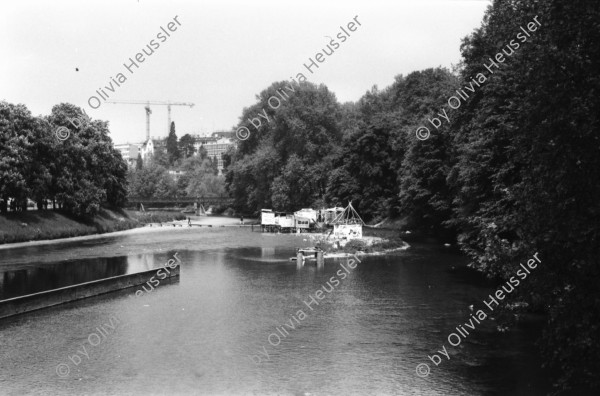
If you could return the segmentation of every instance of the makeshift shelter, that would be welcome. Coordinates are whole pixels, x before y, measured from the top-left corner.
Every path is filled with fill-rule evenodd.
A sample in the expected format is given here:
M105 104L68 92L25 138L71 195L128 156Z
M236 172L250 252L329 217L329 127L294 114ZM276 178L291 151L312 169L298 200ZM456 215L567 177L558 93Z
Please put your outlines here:
M333 238L344 239L351 239L362 238L362 227L364 223L360 216L353 207L350 201L348 205L332 222L334 227L333 234Z
M308 208L304 208L300 210L295 212L294 213L295 225L296 230L303 229L307 230L315 226L317 219L317 211L313 209Z
M295 227L295 218L293 215L284 213L285 212L278 212L280 213L276 213L276 221L279 226L279 229L282 230L287 229L291 229Z
M335 208L322 209L320 212L321 222L323 222L328 225L332 224L332 222L336 217L342 213L343 213L344 209L343 207L333 207Z
M275 215L271 209L261 209L261 225L264 226L272 226L276 225L275 219Z
M314 224L317 220L317 211L313 209L308 208L304 208L300 210L293 213L296 218L299 218L307 219Z

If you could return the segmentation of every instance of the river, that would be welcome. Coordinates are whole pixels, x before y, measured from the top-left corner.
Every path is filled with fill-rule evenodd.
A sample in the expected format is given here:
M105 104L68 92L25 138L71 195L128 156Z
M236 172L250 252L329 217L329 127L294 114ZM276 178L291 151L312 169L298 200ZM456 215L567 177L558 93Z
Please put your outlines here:
M510 331L497 332L495 318L488 318L457 346L448 348L448 354L437 367L426 357L448 344L447 336L470 317L469 305L479 305L497 286L466 270L466 258L439 245L412 243L410 248L387 256L360 256L353 269L347 258L327 258L324 268L290 262L295 247L313 245L305 236L264 234L237 227L144 229L86 240L0 250L0 299L105 277L160 267L176 254L181 261L180 281L165 283L135 299L135 288L0 320L0 395L69 395L78 394L137 395L160 394L238 395L543 395L549 388L549 375L540 369L541 361L533 342L539 333L539 322L526 320ZM417 375L415 366L427 362L431 371L425 379ZM322 288L329 289L318 303L305 304ZM339 283L332 287L332 277Z

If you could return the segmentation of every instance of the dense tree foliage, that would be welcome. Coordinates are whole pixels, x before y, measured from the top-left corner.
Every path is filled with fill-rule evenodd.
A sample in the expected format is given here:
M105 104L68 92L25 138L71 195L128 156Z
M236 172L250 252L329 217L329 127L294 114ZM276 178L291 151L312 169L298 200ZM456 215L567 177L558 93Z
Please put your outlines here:
M205 148L201 148L199 154L177 161L173 167L165 166L163 162L164 154L160 152L147 160L140 169L130 169L127 177L129 184L128 192L130 196L162 199L207 196L217 197L226 195L225 188L225 178L218 174L217 161L207 157Z
M342 206L351 200L366 221L398 220L405 229L418 230L448 239L454 237L475 268L491 277L504 280L514 275L520 262L537 252L542 260L539 270L504 301L526 301L531 309L545 312L548 320L540 341L546 364L561 374L556 379L556 392L581 393L600 386L600 343L600 200L600 3L586 0L493 0L480 27L462 41L462 62L453 72L439 67L399 76L384 90L374 87L355 103L340 104L326 86L309 83L275 82L258 95L254 104L243 110L238 127L248 128L250 136L223 155L227 176L217 175L216 164L202 147L195 156L193 138L185 134L178 142L173 122L165 148L157 147L152 158L127 172L130 195L160 198L219 196L228 191L240 212L257 214L263 207L288 212L305 207ZM84 117L78 108L65 104L55 106L47 118L34 118L24 106L0 102L0 210L5 211L9 199L25 208L29 197L40 205L47 199L57 200L64 209L79 215L94 214L102 203L120 205L125 201L127 168L117 152L112 149L106 122L91 120L77 128L67 120ZM415 132L422 125L432 132L426 140L417 139ZM59 126L68 128L70 138L57 140L55 130ZM451 108L449 97L461 95L460 106ZM496 60L501 52L505 61Z
M600 96L600 6L597 2L560 0L536 2L522 1L496 2L486 15L484 26L464 41L463 47L465 80L481 70L489 55L499 52L498 43L506 43L536 16L541 25L528 41L486 82L486 86L460 113L453 125L457 155L449 180L455 190L454 222L460 231L459 239L463 248L474 260L476 266L492 275L507 277L515 272L519 262L537 251L543 258L543 267L522 291L535 305L548 311L549 321L543 335L543 345L547 362L561 370L557 390L575 390L582 384L598 387L600 368L597 357L600 353L600 299L598 287L600 283L600 136L599 132Z
M391 86L381 91L374 87L356 103L339 104L326 87L305 83L292 85L289 98L273 110L268 101L290 83L276 83L257 96L257 103L243 111L239 127L248 127L250 138L240 142L238 150L228 155L227 185L239 210L256 213L262 208L291 211L306 207L345 205L350 199L366 220L399 219L407 229L419 229L446 238L455 237L463 250L473 259L472 266L492 277L506 279L514 275L520 262L538 252L543 262L539 271L506 300L529 302L530 308L547 312L548 322L540 342L548 365L561 373L556 382L556 392L575 392L599 387L600 321L600 200L600 129L600 3L581 0L497 0L488 8L482 26L465 39L461 47L463 61L453 73L443 69L430 69L398 77ZM432 134L425 140L416 139L415 132L419 126L428 126ZM499 52L505 59L498 67L486 68ZM450 109L448 99L459 94L458 89L466 94ZM523 28L530 33L517 39Z
M196 151L194 138L189 134L184 134L179 140L178 144L179 148L179 152L180 152L183 159L188 158L194 155Z
M136 163L135 168L136 166L136 170L138 170L142 169L143 165L143 161L142 157L140 153L138 153L138 155L136 159Z
M343 204L351 199L366 220L402 216L408 228L440 231L450 212L451 197L445 180L448 171L449 157L448 135L434 132L427 141L416 140L414 131L431 113L433 109L438 109L456 87L458 79L445 69L429 69L424 71L412 73L405 77L399 75L392 86L380 92L375 87L359 100L355 107L347 110L345 115L349 118L340 150L336 152L335 167L330 176L327 196L330 203Z
M16 207L26 211L28 198L35 201L40 209L44 208L46 200L51 200L64 210L76 216L87 217L94 215L102 204L122 206L126 199L126 175L127 167L119 152L114 149L108 133L108 123L97 120L77 123L69 120L83 120L87 118L79 108L69 104L55 105L49 117L33 117L24 105L15 105L0 101L0 211L6 212L9 199L16 203Z
M225 186L225 176L219 175L217 158L208 158L207 150L201 145L197 151L195 145L196 141L192 135L185 134L178 140L175 131L175 125L172 121L169 135L164 142L155 142L154 151L141 165L129 170L127 177L129 184L129 195L137 197L167 199L186 198L204 196L216 197L226 195Z
M323 202L327 187L328 172L331 168L334 149L341 137L339 126L341 118L341 108L333 94L323 85L319 86L309 83L295 83L279 82L273 84L258 95L256 104L244 110L241 124L251 131L249 138L239 142L238 150L227 160L231 162L227 176L227 182L235 200L237 209L244 212L257 212L261 208L272 207L278 210L293 210L303 206L308 206ZM278 92L286 93L287 98Z

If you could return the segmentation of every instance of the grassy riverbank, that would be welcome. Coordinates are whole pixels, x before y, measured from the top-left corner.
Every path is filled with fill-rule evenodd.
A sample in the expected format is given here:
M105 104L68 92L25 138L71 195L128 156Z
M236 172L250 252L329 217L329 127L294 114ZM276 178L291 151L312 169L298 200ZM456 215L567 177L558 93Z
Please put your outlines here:
M135 211L102 209L99 214L90 221L84 221L72 217L60 212L48 211L39 211L17 212L0 215L0 244L55 239L106 233L131 229L142 226L150 222L166 222L186 218L181 213L171 212L164 212L140 213Z

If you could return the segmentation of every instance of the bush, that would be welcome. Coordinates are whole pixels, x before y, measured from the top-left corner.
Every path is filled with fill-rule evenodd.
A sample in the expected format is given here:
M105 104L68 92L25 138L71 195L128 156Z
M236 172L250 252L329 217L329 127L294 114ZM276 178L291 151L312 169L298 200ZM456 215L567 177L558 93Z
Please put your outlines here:
M343 249L344 251L349 252L354 252L359 251L366 252L370 251L370 248L368 244L362 240L358 239L352 239L347 242Z
M225 216L234 216L235 214L235 212L233 208L227 208L222 214Z
M188 217L185 214L176 212L160 212L131 212L132 217L133 217L138 221L143 224L152 223L157 223L169 222L177 220L184 220Z

